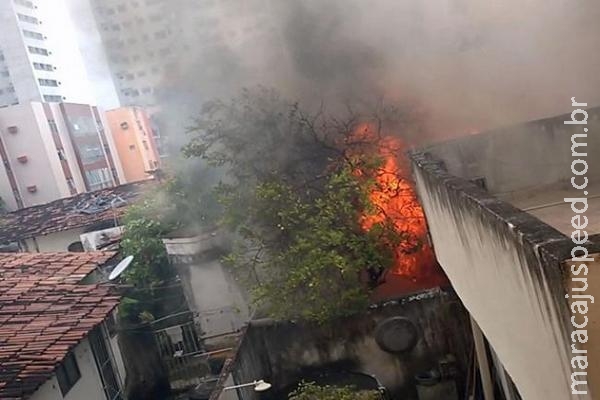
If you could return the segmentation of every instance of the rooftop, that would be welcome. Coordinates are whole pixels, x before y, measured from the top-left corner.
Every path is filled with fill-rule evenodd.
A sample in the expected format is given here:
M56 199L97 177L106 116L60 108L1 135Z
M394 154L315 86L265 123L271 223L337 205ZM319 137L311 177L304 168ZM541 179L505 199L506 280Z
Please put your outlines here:
M587 229L590 234L600 233L600 176L600 159L594 156L600 151L600 136L594 133L600 131L600 107L588 109L588 128L591 133L584 137L576 138L579 144L585 143L585 147L578 147L576 151L588 153L586 160L589 166L586 176L589 180L586 196L579 190L574 190L570 182L572 175L571 164L574 159L572 152L572 134L583 134L582 126L567 125L563 122L571 119L570 114L562 115L468 136L430 145L419 150L430 154L436 159L442 161L444 166L451 175L473 181L482 186L492 195L532 215L566 235L570 235L572 231L571 220L573 213L569 205L563 201L565 197L588 197L589 208L586 214L591 222ZM580 177L577 182L581 183L584 179Z
M139 198L143 194L156 184L152 179L118 186L80 194L48 203L18 210L0 217L0 243L9 243L71 229L86 227L118 218L124 215L128 205Z
M106 263L115 255L111 252L92 252L86 253L0 254L0 398L14 400L26 399L53 375L54 370L72 348L85 338L88 333L105 319L119 303L119 297L112 294L109 285L81 285L81 281L97 267Z

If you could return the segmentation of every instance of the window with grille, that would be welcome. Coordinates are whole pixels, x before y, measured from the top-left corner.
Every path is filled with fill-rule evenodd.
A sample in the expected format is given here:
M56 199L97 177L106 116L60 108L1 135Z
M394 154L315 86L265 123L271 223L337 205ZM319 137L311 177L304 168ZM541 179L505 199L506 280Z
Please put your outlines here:
M61 392L64 397L77 382L80 379L81 375L74 353L70 352L67 356L59 366L56 370L56 375Z
M104 390L107 400L122 400L122 396L119 383L114 368L109 347L107 345L108 338L101 326L94 329L89 336L90 343L96 364L101 377Z

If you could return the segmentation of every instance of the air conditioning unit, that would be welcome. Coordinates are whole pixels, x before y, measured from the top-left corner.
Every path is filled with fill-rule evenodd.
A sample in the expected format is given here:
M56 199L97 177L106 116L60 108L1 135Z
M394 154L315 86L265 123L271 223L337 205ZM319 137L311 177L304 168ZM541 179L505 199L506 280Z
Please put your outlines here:
M9 126L8 128L7 126L7 131L12 134L14 134L18 133L18 127L16 126Z
M27 163L28 159L29 158L25 155L23 155L18 157L17 156L17 160L21 163L23 164Z
M121 129L125 130L129 128L129 126L127 122L122 122L120 125Z
M31 186L27 186L27 189L29 193L33 193L37 192L37 186L35 185L29 185Z

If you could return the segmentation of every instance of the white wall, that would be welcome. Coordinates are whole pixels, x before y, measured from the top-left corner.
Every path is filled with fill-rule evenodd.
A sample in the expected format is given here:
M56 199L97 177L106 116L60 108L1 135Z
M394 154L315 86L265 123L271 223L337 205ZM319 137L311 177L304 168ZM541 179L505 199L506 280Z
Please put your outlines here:
M221 264L218 255L207 256L209 253L223 247L229 239L220 232L210 232L196 237L176 239L164 239L165 246L172 261L176 266L181 279L184 291L189 307L199 313L199 323L204 336L210 336L230 333L242 327L249 319L250 312L248 304L240 287L229 269Z
M52 233L45 236L39 236L35 238L40 252L65 252L70 244L80 241L80 235L84 232L84 228L78 228L74 229ZM36 252L36 247L33 239L27 239L26 242L30 253L31 252Z
M239 288L230 272L217 260L209 261L187 266L189 275L189 281L196 309L199 313L200 325L204 336L210 336L228 333L240 329L247 321L249 317L248 307L242 296Z
M52 140L44 112L41 103L29 103L0 109L0 127L3 133L3 140L25 207L46 203L69 194L64 175L59 169L58 157L55 147L49 149L48 140ZM7 127L16 126L19 132L12 134L7 132ZM28 161L24 164L17 161L17 157L27 155ZM37 186L37 192L33 193L28 192L27 187L32 185ZM2 192L3 197L8 195ZM54 158L51 162L50 156Z
M96 366L93 354L88 340L84 339L74 350L78 366L81 373L81 377L64 398L62 395L55 375L40 387L30 399L31 400L106 400L100 376Z
M417 188L424 208L437 257L458 295L491 344L525 400L545 400L590 399L586 396L572 396L570 388L570 360L567 353L568 341L561 324L562 318L554 305L555 296L560 296L565 289L552 285L539 264L527 258L521 238L513 225L496 220L491 214L486 219L481 208L465 194L459 194L459 189L448 189L451 183L438 181L420 167L415 167L415 175Z

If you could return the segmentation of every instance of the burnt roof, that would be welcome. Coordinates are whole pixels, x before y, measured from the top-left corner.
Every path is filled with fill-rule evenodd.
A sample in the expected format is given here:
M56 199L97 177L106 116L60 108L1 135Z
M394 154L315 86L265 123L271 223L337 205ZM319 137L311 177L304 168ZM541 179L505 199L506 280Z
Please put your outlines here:
M119 303L119 297L112 293L110 286L101 284L82 285L81 281L99 266L104 264L114 256L114 252L91 252L87 253L38 253L0 254L0 398L14 400L26 399L54 374L54 370L73 348L87 336L90 331L103 322Z
M0 243L9 243L71 229L86 227L118 218L124 215L128 205L138 199L144 193L156 186L155 180L147 180L79 194L71 197L60 199L44 204L22 209L3 215L0 219ZM114 201L114 211L110 203Z

